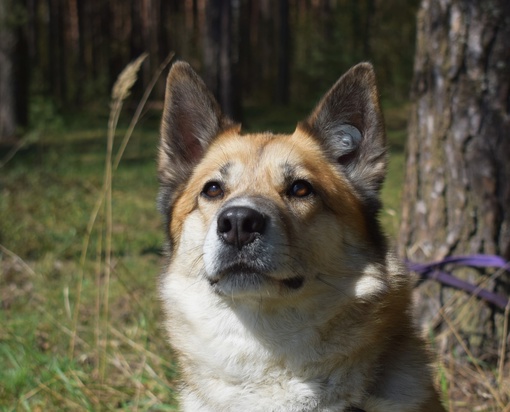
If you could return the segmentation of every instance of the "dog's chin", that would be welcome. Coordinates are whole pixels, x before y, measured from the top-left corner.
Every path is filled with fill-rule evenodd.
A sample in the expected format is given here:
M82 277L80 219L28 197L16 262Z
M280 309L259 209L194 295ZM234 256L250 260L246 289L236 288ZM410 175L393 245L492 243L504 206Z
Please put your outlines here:
M280 279L273 276L269 273L265 273L249 266L234 266L211 276L208 276L208 280L214 292L220 295L231 297L253 295L257 297L268 297L276 295L288 294L301 289L304 283L304 278L300 276L296 276Z

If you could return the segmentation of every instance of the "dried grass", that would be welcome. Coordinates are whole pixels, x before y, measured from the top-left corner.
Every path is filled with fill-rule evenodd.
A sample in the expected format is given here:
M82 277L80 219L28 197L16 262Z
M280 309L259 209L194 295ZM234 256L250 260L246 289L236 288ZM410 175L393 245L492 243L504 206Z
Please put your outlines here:
M498 345L500 351L494 351L490 349L484 353L484 358L475 355L463 337L463 326L471 323L475 325L478 321L478 315L485 303L478 300L473 296L467 298L464 292L459 291L454 293L443 306L437 308L437 317L433 324L445 323L446 328L433 339L438 350L439 367L438 384L441 388L449 410L457 412L468 412L510 411L510 364L506 356L508 333L508 316L510 310L508 306L504 315L498 318L502 323L503 334ZM483 281L479 286L482 287L495 278L501 275L500 270Z

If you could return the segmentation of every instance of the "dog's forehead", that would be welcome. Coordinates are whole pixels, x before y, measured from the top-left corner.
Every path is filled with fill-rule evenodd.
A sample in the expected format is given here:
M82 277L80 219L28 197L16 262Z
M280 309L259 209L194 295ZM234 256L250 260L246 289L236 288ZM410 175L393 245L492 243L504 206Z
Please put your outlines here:
M285 175L302 172L307 169L314 168L326 161L319 145L314 140L303 134L297 132L291 135L275 134L270 133L241 135L232 133L222 136L212 146L204 159L204 163L218 170L224 175L237 176L241 173L246 174L248 172L253 176L266 173L270 170L272 174Z

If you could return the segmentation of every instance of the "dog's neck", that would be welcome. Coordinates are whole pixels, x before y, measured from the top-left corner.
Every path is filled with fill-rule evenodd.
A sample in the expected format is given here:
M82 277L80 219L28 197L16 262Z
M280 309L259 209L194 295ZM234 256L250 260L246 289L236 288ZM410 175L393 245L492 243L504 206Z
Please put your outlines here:
M369 332L359 328L363 323L354 321L351 307L349 316L338 315L329 319L325 318L326 307L335 303L326 296L321 305L302 305L307 299L302 299L299 307L252 299L235 299L214 295L207 289L208 285L190 282L183 290L190 290L186 296L174 297L195 310L185 312L185 323L180 316L180 332L172 338L180 342L177 346L183 345L187 354L193 353L192 361L188 358L181 362L188 382L214 382L219 399L226 400L231 391L258 402L278 399L283 405L300 404L317 402L316 395L320 393L321 402L326 402L329 397L360 402L363 394L362 388L374 359L368 359L359 345L363 334ZM258 388L256 394L249 391L250 386ZM360 317L365 314L359 307ZM274 381L282 384L275 386ZM192 400L196 395L189 395ZM267 410L272 410L268 403Z

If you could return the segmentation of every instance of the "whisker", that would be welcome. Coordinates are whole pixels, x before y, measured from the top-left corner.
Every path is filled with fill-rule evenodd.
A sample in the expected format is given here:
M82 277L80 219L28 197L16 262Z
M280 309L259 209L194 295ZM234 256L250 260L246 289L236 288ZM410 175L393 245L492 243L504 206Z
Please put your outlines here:
M346 297L348 296L345 292L345 291L341 289L334 284L324 279L322 276L328 276L328 275L323 273L319 273L316 277L316 279L328 286L334 289L339 292L344 296Z

